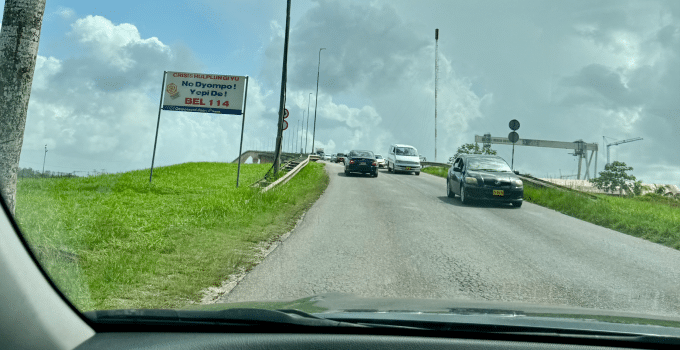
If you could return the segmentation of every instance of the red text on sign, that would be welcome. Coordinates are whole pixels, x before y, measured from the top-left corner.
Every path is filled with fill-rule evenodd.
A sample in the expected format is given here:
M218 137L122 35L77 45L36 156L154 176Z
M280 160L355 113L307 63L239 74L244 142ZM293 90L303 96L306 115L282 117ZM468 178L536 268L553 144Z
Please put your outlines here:
M206 105L203 100L202 98L185 98L185 104L188 105ZM228 107L229 105L229 101L216 100L209 100L208 102L210 106L216 105L217 106Z
M203 102L202 98L185 98L185 104L203 105L206 105Z

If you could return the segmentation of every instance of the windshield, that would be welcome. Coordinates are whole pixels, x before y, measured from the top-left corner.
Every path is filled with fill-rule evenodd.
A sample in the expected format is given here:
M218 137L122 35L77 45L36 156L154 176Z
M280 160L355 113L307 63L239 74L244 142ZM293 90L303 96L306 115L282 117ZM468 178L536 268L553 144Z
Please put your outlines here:
M349 156L354 157L367 157L374 158L374 156L372 152L368 151L352 151L349 155Z
M79 310L200 308L254 301L338 299L336 310L347 304L369 311L388 298L405 304L392 310L421 310L416 300L447 301L449 310L468 302L529 305L634 315L640 318L680 318L680 116L677 104L680 74L680 5L675 1L368 1L354 0L292 1L288 36L286 32L286 1L82 1L48 0L35 56L30 84L3 106L19 108L0 121L0 176L4 196L15 199L14 216L26 240L55 283ZM467 153L467 169L496 173L464 177L450 169ZM344 152L356 157L385 156L384 161L349 162ZM321 312L331 308L318 303L306 311ZM0 74L0 79L15 79L23 74ZM348 302L353 298L368 298L365 304ZM27 106L22 124L19 106ZM3 80L0 85L8 88L17 84Z
M417 151L413 148L407 147L396 147L395 149L395 153L396 155L407 156L418 156L418 155Z
M511 172L512 170L508 164L502 160L498 159L488 158L471 158L468 162L467 170L472 170L484 171L497 172Z

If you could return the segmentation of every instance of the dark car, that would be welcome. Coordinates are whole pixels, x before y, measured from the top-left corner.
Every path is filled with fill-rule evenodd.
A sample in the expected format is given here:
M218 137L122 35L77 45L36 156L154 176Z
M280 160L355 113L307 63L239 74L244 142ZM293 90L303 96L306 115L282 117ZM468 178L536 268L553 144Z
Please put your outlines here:
M352 150L345 158L344 165L345 163L345 174L348 175L353 172L362 173L368 173L374 177L378 177L378 168L377 161L374 154L370 151L360 150Z
M510 203L515 207L521 207L523 200L523 182L512 170L505 160L499 156L468 154L464 154L456 157L448 172L447 181L447 196L453 198L459 194L462 203L467 204L472 200L483 200Z

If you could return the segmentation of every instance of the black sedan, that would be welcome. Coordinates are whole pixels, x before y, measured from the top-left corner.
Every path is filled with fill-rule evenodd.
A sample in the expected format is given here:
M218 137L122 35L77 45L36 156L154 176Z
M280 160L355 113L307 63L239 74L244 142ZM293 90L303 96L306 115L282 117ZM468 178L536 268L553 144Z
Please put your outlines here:
M510 203L515 207L521 207L523 200L523 182L512 170L508 164L501 157L488 155L464 154L456 157L453 164L448 172L447 181L447 196L452 198L459 194L462 203L467 204L474 199Z
M344 159L345 170L344 171L346 175L348 175L353 172L362 173L368 173L374 177L378 177L378 167L377 162L375 156L372 151L356 150L352 150Z

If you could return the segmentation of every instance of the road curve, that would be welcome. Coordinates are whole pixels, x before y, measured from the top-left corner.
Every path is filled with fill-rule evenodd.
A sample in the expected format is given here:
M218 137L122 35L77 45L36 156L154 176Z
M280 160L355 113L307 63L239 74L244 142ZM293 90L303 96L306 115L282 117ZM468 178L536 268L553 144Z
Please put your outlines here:
M367 297L434 298L524 302L542 304L572 306L680 316L680 252L669 248L582 221L530 203L518 209L510 206L475 204L463 207L458 198L450 199L445 194L445 179L423 173L419 176L381 172L378 178L358 175L345 176L341 165L327 164L326 169L330 176L329 186L291 235L229 293L220 298L219 302L298 298L328 292L343 292Z

